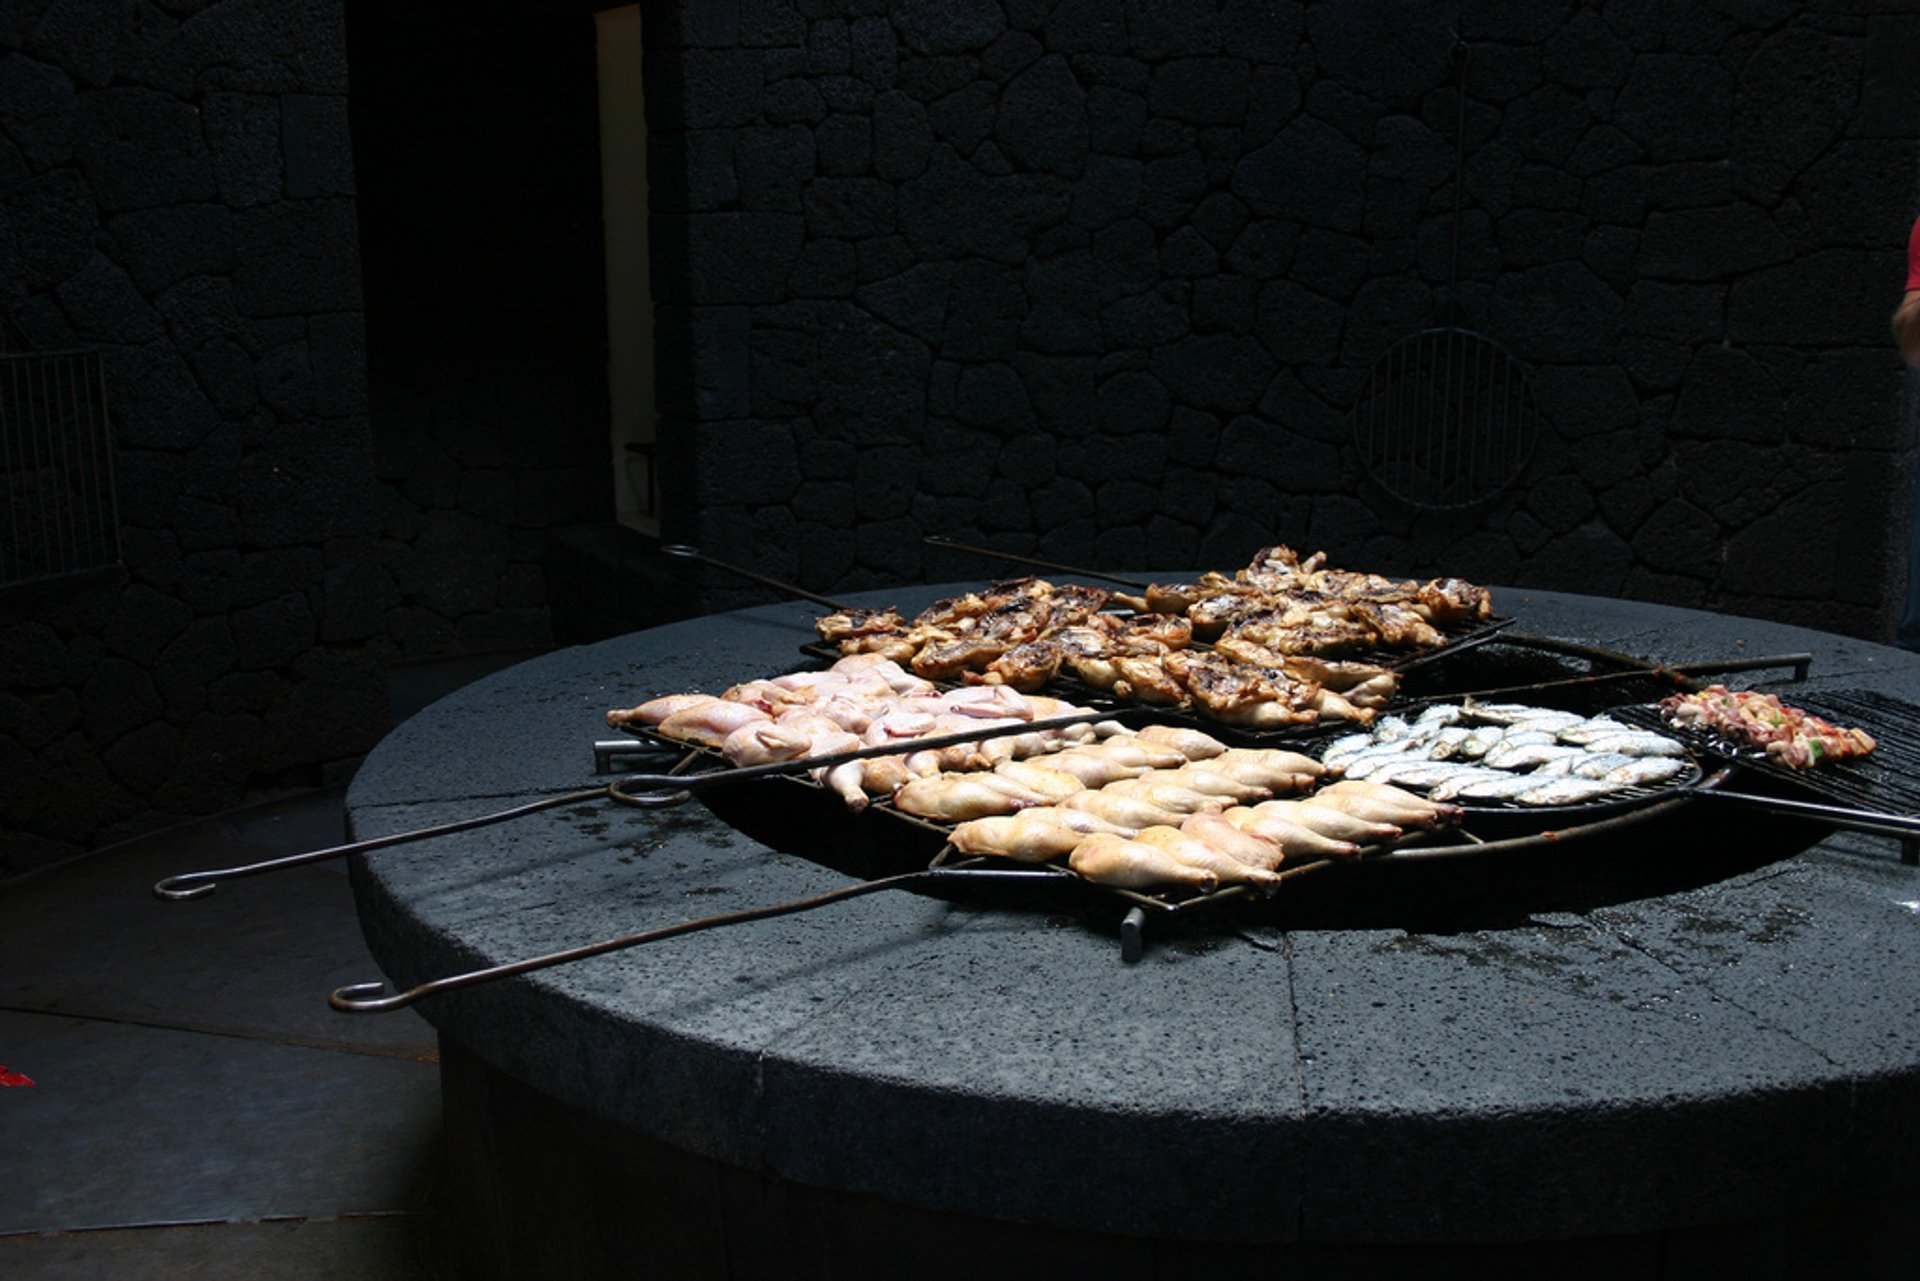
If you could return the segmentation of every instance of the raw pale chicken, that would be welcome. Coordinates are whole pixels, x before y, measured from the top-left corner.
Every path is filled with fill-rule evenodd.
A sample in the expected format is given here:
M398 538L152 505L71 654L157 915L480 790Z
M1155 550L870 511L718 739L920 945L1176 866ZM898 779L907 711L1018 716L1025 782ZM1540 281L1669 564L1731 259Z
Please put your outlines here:
M723 744L728 734L746 724L757 721L772 721L767 713L751 705L734 703L715 698L673 713L657 725L659 732L664 735L717 748Z
M770 719L760 719L743 725L728 734L720 746L724 755L736 765L749 766L792 760L810 755L811 733L802 727L785 725Z
M1377 784L1361 780L1346 779L1322 789L1311 798L1314 804L1331 806L1360 817L1404 827L1436 828L1457 821L1461 814L1459 806L1433 802L1390 784Z
M1360 847L1350 842L1332 839L1281 815L1267 810L1265 806L1227 810L1222 816L1226 821L1246 832L1277 845L1290 857L1347 857L1360 853Z
M1207 810L1221 810L1229 803L1227 798L1211 795L1182 784L1159 782L1148 782L1144 776L1138 779L1124 779L1107 785L1100 790L1105 794L1144 800L1160 808L1186 814Z
M898 808L921 817L940 820L962 820L997 814L1009 814L1023 808L1047 803L1045 798L1018 788L1009 780L986 774L943 774L926 778L917 778L903 785L893 796Z
M623 728L643 725L656 726L675 713L712 701L718 701L715 696L703 694L675 694L652 699L630 708L609 710L606 714L607 723L612 727Z
M1280 879L1271 870L1242 862L1218 846L1207 843L1174 827L1157 826L1144 829L1134 838L1137 842L1158 847L1184 863L1212 871L1223 884L1247 883L1263 885L1277 885Z
M1172 884L1187 885L1204 890L1217 888L1218 877L1207 869L1186 863L1151 845L1113 835L1097 834L1085 838L1069 856L1069 867L1090 881L1127 888L1146 889Z
M1080 748L1070 748L1046 758L1047 768L1071 774L1088 787L1098 787L1121 778L1135 777L1149 771L1152 767L1146 764L1126 764L1104 749L1104 743L1097 746Z
M1178 825L1185 817L1184 813L1167 809L1140 798L1110 793L1107 788L1083 790L1061 802L1061 808L1085 811L1119 826L1135 829L1156 825Z
M1055 804L1084 789L1085 785L1072 775L1049 768L1043 761L1015 760L1002 761L993 768L995 774L1013 781L1024 788L1045 797L1049 804Z
M1242 803L1267 799L1273 794L1269 788L1240 782L1227 774L1213 771L1203 765L1189 765L1173 770L1156 770L1138 776L1138 781L1147 784L1167 784Z
M1190 761L1198 761L1218 756L1228 750L1226 745L1211 736L1192 728L1157 724L1143 727L1136 736L1145 741L1163 743L1174 748Z
M1200 813L1189 817L1180 827L1185 834L1228 855L1246 865L1270 871L1276 868L1283 862L1285 854L1280 845L1239 828L1219 813Z
M1099 831L1112 835L1132 835L1133 829L1115 827L1083 812L1036 806L1012 815L982 817L962 823L955 830L950 841L955 849L963 853L992 855L1030 863L1042 863L1066 856L1083 840Z
M1324 774L1324 767L1312 758L1299 753L1274 749L1253 749L1235 748L1204 762L1204 769L1227 775L1243 783L1259 785L1275 792L1294 792L1303 790Z
M1330 806L1317 805L1309 801L1281 801L1275 800L1257 807L1269 813L1288 819L1323 835L1342 841L1364 844L1391 842L1403 834L1402 829L1392 824L1365 819Z

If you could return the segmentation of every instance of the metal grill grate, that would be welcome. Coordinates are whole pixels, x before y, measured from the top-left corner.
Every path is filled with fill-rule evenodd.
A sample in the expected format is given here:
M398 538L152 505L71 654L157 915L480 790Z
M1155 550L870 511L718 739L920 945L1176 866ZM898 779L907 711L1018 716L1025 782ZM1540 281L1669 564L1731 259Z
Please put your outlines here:
M1413 506L1431 509L1462 508L1489 499L1520 477L1533 453L1539 423L1525 369L1492 340L1466 330L1443 328L1423 331L1402 341L1378 360L1350 417L1353 440L1368 474L1388 492Z
M0 519L0 588L58 581L116 566L121 558L102 359L97 352L0 354L0 468L4 468L4 517Z

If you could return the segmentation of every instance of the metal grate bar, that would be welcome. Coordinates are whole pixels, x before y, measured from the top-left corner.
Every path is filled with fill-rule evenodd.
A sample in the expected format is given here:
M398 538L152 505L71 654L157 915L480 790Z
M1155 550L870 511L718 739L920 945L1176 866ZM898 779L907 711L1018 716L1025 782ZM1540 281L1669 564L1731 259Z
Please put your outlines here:
M4 542L0 544L0 588L64 580L118 565L120 553L110 430L106 408L103 361L96 352L0 354L0 467L4 467Z

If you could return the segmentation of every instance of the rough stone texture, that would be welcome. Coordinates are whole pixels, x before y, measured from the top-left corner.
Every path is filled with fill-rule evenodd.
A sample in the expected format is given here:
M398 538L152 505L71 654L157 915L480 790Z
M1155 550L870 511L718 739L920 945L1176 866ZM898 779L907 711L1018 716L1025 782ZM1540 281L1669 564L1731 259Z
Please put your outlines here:
M1550 1243L1534 1266L1488 1270L1440 1260L1435 1276L1723 1276L1726 1254L1680 1267L1672 1239L1629 1268L1611 1254L1625 1237L1727 1223L1733 1241L1910 1183L1920 1111L1920 975L1910 963L1916 876L1893 839L1790 823L1775 814L1701 802L1621 831L1472 856L1348 867L1292 882L1266 905L1243 901L1175 919L1149 912L1146 955L1130 966L1117 955L1118 901L964 886L940 898L896 889L773 919L725 925L423 1000L420 1014L494 1070L581 1111L608 1145L624 1130L755 1173L989 1219L1177 1240L1114 1265L1178 1258L1147 1275L1271 1275L1272 1257L1196 1272L1185 1243ZM579 804L380 852L354 868L369 945L397 992L429 979L742 908L770 906L923 865L939 844L874 808L855 818L786 784L766 782L666 810ZM791 667L816 609L789 602L573 648L494 674L403 723L370 757L347 795L353 833L363 839L578 792L607 705L670 690L710 690ZM1683 662L1808 651L1815 687L1872 689L1908 701L1920 693L1920 656L1807 629L1653 605L1499 586L1495 595L1522 631ZM578 1198L579 1231L554 1232L535 1189L466 1208L526 1220L548 1240L577 1241L608 1202ZM964 585L938 582L854 599L915 609ZM1397 1275L1404 1257L1357 1269L1322 1256L1303 1275ZM1853 1276L1903 1276L1911 1265L1860 1267L1858 1238L1839 1244ZM468 796L447 799L444 762L458 753ZM541 1176L509 1161L493 1167L509 1187ZM475 1120L449 1095L451 1134Z
M0 28L0 304L10 325L6 350L88 348L101 352L115 452L122 565L106 578L9 588L0 611L0 878L186 815L228 809L256 794L335 778L376 740L388 723L382 645L363 608L373 572L375 516L341 3L313 0L291 5L33 4Z
M380 627L394 658L537 646L554 638L542 566L548 531L612 518L593 27L588 6L558 17L551 5L496 5L485 21L447 23L430 9L348 0L348 39L355 69L353 123L368 325L366 362L376 461ZM748 160L717 127L739 123L735 99L760 102L759 55L686 47L688 80L681 150L661 148L666 167L688 175L681 208L710 208L735 196L732 165ZM797 205L791 213L738 210L676 231L663 216L655 227L661 241L688 234L701 252L729 263L728 303L778 298L803 232ZM698 321L707 369L725 367L724 327ZM746 409L682 389L700 413L730 416ZM299 180L324 188L338 180L326 165L308 160ZM302 99L297 119L308 129L326 117ZM729 390L745 386L739 375L718 371L709 383ZM701 40L745 38L740 28L723 24Z
M1920 59L1920 29L1901 0L1824 0L1813 5L1531 5L1472 0L1427 4L1034 5L764 5L732 31L649 15L648 45L673 84L705 85L681 117L655 120L655 145L676 159L656 175L655 207L686 223L658 290L693 314L750 303L724 366L698 328L663 329L661 402L682 407L689 476L673 486L666 518L681 537L824 591L925 576L927 531L1090 565L1236 563L1265 540L1322 545L1347 564L1613 591L1890 636L1903 590L1914 430L1899 420L1900 368L1887 337L1914 185L1920 98L1896 69ZM1447 319L1495 339L1529 367L1543 425L1528 470L1460 512L1433 513L1376 485L1347 425L1376 360L1415 330ZM801 461L781 478L754 466L751 501L695 506L726 489L734 440L784 429ZM808 469L807 458L830 443L874 457L852 494ZM1206 439L1167 449L1166 422L1218 421ZM1466 155L1456 267L1454 228L1456 143ZM780 210L803 223L742 224L757 209ZM834 305L797 320L790 303L829 297ZM1468 42L1463 102L1451 33ZM749 49L762 79L731 58Z

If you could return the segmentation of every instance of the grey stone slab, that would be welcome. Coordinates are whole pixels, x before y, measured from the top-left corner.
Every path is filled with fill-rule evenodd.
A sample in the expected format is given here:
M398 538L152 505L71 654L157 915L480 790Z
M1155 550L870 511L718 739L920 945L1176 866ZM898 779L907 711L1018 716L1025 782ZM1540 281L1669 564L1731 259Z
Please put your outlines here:
M251 1281L430 1281L440 1275L435 1244L421 1216L406 1214L323 1220L203 1224L0 1237L0 1273L14 1281L175 1281L181 1278L247 1278Z
M766 1044L846 991L884 975L950 926L947 904L908 892L883 892L803 913L698 932L427 998L414 1008L432 1024L460 1026L467 1043L506 1071L588 1098L605 1118L736 1160L758 1159L755 1130L741 1110ZM725 913L786 903L850 886L855 877L757 844L697 803L680 809L643 812L609 805L546 811L493 828L377 851L357 873L373 892L362 925L396 988ZM431 823L462 808L444 805L380 809L366 815L366 826L383 829ZM577 1021L582 1044L527 1032L557 1017Z
M1549 926L1443 936L1395 931L1296 932L1291 936L1303 1075L1313 1134L1303 1231L1318 1239L1497 1240L1516 1235L1588 1235L1739 1217L1755 1192L1745 1160L1763 1161L1771 1145L1817 1135L1821 1123L1845 1119L1845 1090L1829 1089L1831 1065L1785 1030L1769 1027L1595 926L1560 920ZM1791 1201L1802 1175L1784 1173L1767 1192ZM1770 1106L1790 1092L1804 1097L1802 1111ZM1727 1193L1729 1169L1743 1169L1740 1193Z
M1790 1035L1819 1058L1859 1078L1920 1072L1906 1031L1920 1025L1920 969L1912 961L1920 941L1920 870L1901 864L1894 840L1856 835L1835 838L1800 858L1687 892L1599 909L1592 915L1597 925L1671 972L1678 979L1745 1013L1758 1026Z
M1708 818L1646 826L1612 846L1551 848L1508 866L1354 880L1355 892L1302 895L1168 933L1138 966L1118 962L1111 919L1003 898L945 903L891 891L778 920L724 927L427 999L421 1014L494 1067L596 1117L701 1154L820 1185L1027 1222L1218 1241L1429 1242L1664 1231L1804 1206L1806 1170L1837 1200L1914 1174L1915 1024L1904 978L1847 1017L1819 1004L1828 982L1872 982L1899 957L1898 912L1861 915L1896 882L1843 839ZM374 854L355 872L362 922L380 965L403 983L685 919L850 886L900 840L804 815L797 788L771 786L675 811L562 810ZM464 741L472 776L504 801L553 794L552 761L579 751L585 724L616 702L795 669L815 607L775 606L666 627L540 658L473 685L409 721L371 757L347 797L356 833L368 835L472 811L432 773ZM1517 627L1667 662L1808 649L1818 672L1845 671L1877 689L1904 688L1920 658L1812 632L1632 602L1499 591ZM1674 914L1710 891L1764 917L1790 899L1810 914L1790 979L1730 978L1682 937ZM1826 966L1813 961L1823 942L1850 931Z
M0 1013L0 1037L9 1067L35 1081L0 1094L6 1138L9 1195L0 1200L0 1233L287 1216L324 1217L421 1208L438 1155L440 1124L435 1066L390 1057L326 1051L216 1035L10 1011Z
M326 1007L326 993L372 969L342 863L322 863L224 882L212 896L180 903L158 900L150 889L160 878L182 872L244 865L275 856L277 850L234 838L226 821L210 819L63 865L0 890L0 929L10 960L0 971L0 1007L140 1023L430 1060L436 1049L431 1028L412 1015L377 1021L347 1019ZM282 807L282 820L296 828L282 837L338 839L341 820L335 793L331 820ZM86 929L76 929L76 905L83 904ZM246 822L258 830L269 821L258 813Z
M768 1048L762 1083L769 1166L791 1179L1011 1221L1215 1240L1288 1239L1299 1208L1301 1170L1288 1134L1301 1109L1285 957L1235 937L1210 935L1154 948L1137 964L1122 963L1116 942L1075 915L981 907L968 911L971 927L933 938L881 980L852 993ZM1062 1157L1083 1173L1062 1178Z

